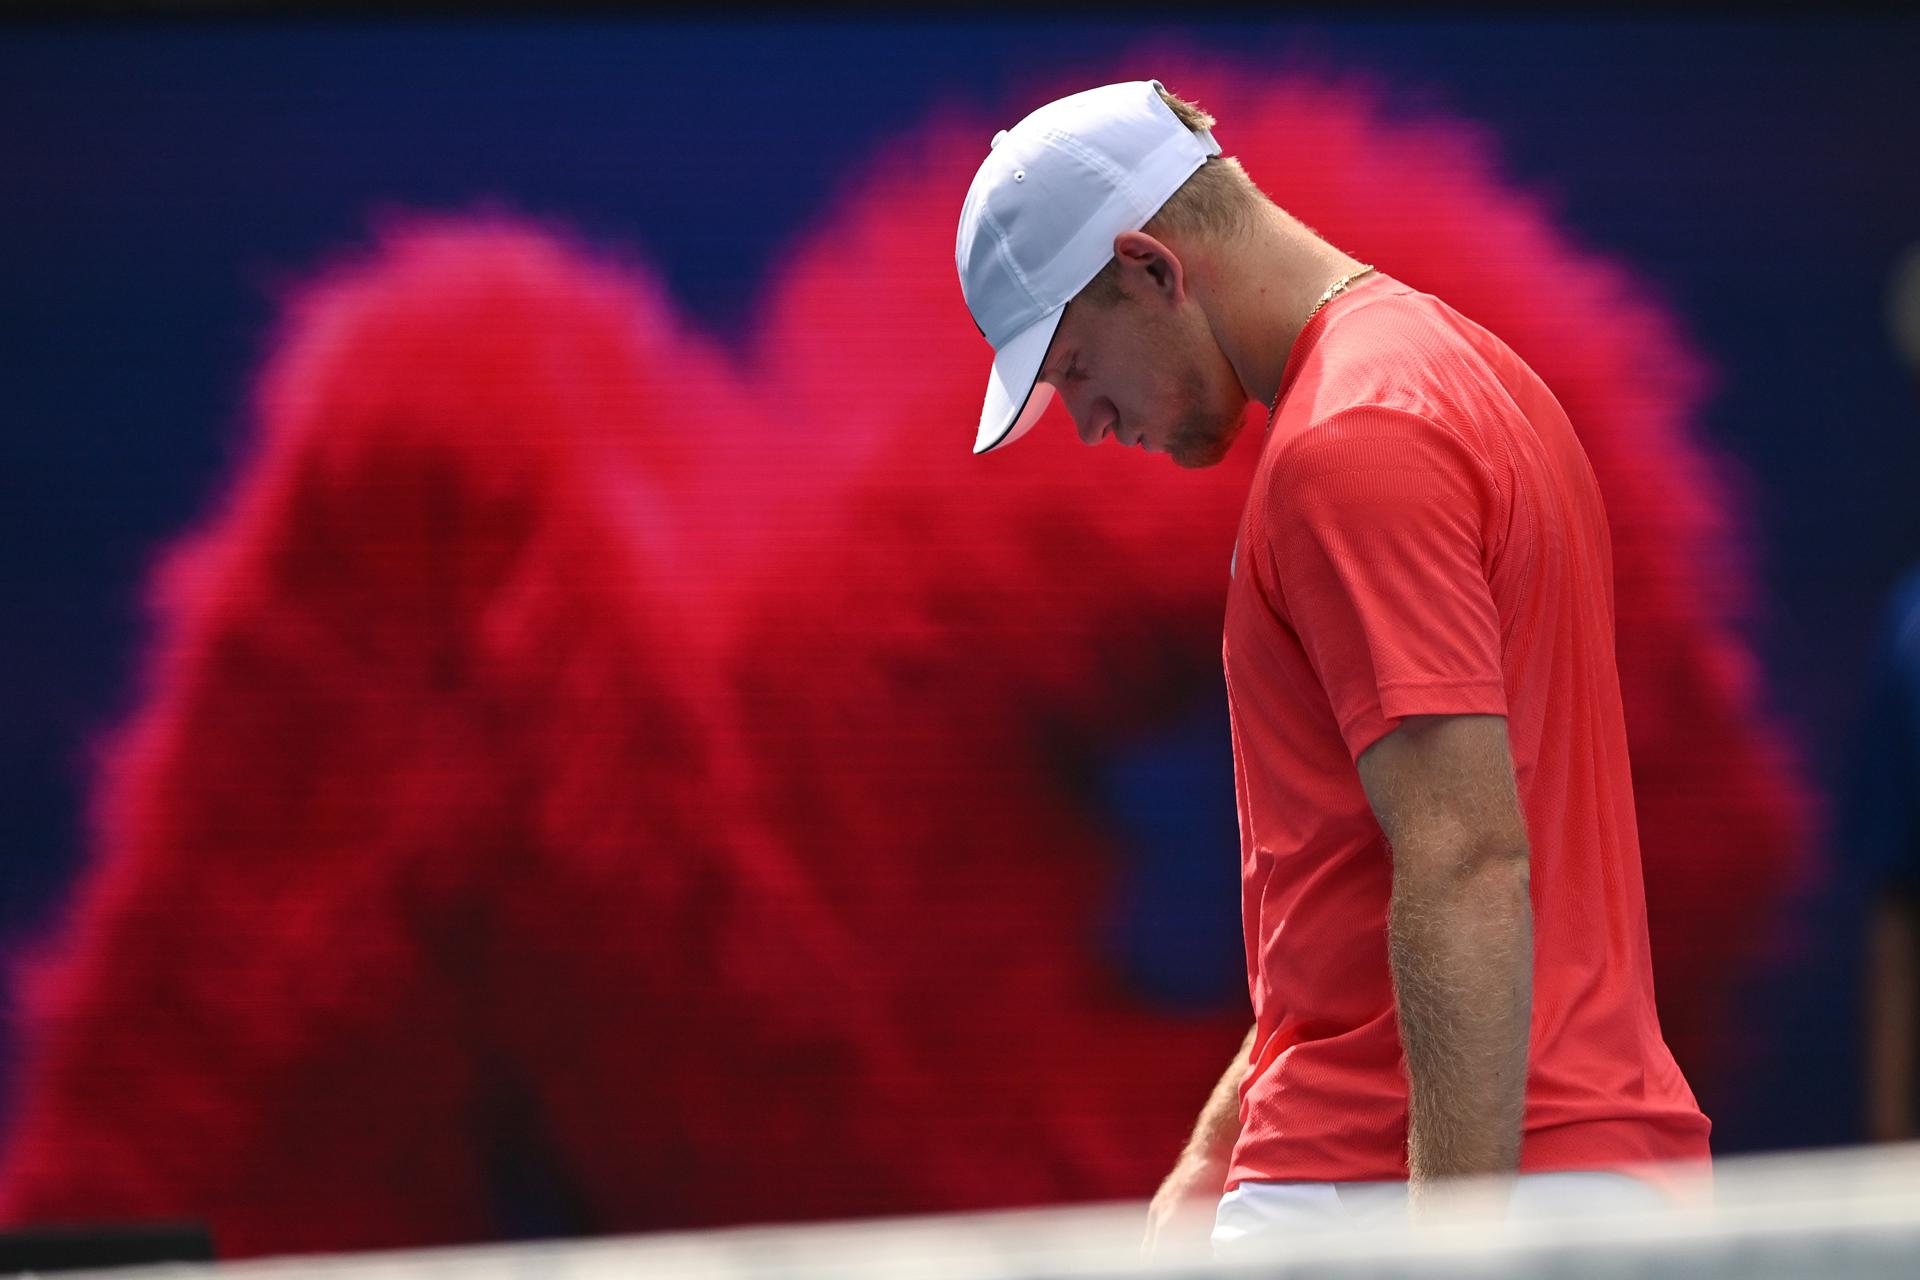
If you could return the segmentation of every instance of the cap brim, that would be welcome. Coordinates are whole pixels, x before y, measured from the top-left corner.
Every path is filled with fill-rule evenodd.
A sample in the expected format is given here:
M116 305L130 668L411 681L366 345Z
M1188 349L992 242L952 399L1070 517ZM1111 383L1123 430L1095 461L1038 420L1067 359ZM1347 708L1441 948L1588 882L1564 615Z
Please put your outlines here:
M1041 417L1053 398L1053 386L1036 381L1065 308L1057 308L1014 336L996 351L973 453L979 455L1013 442L1026 433Z

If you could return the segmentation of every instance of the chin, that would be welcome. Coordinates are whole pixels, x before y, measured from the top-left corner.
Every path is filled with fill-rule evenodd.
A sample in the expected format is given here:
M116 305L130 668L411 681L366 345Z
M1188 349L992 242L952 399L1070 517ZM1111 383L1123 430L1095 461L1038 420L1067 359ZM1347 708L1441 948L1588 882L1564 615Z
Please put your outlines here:
M1186 469L1202 469L1216 465L1226 459L1245 419L1236 414L1210 431L1186 433L1168 443L1167 453L1175 464Z

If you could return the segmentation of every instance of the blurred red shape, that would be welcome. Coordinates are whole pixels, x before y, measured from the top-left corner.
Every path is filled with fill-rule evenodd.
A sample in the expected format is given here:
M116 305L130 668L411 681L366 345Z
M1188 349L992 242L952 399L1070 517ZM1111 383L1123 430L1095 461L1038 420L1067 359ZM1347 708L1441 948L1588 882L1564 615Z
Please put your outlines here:
M538 221L503 213L385 219L373 248L332 263L294 291L257 394L258 435L217 512L167 559L143 704L106 752L92 863L69 930L29 988L30 1060L0 1197L11 1220L203 1216L228 1254L396 1246L488 1237L503 1229L488 1171L529 1158L582 1227L603 1231L1145 1195L1171 1158L1246 1015L1174 1016L1146 1005L1109 972L1092 939L1115 882L1113 835L1081 783L1100 749L1218 693L1220 606L1251 450L1203 474L1074 444L1058 410L1017 448L981 461L967 452L987 361L952 278L952 218L993 125L948 118L890 146L787 261L740 359L695 338L643 272ZM1696 1085L1709 1084L1731 1050L1735 983L1768 955L1770 920L1802 854L1809 805L1736 628L1749 576L1729 488L1693 428L1706 378L1676 320L1627 270L1573 244L1539 203L1500 177L1486 136L1455 120L1392 120L1364 82L1248 73L1160 57L1154 73L1219 116L1222 143L1310 225L1501 334L1553 386L1588 445L1614 520L1620 636L1663 1025Z

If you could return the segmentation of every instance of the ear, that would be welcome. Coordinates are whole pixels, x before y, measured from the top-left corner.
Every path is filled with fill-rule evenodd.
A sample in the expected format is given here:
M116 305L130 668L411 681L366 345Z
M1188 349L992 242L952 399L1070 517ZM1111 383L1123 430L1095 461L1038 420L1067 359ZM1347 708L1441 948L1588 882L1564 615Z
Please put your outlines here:
M1120 265L1121 283L1126 292L1137 295L1145 293L1172 304L1184 301L1184 272L1180 260L1165 243L1142 231L1127 231L1116 235L1114 242L1114 254Z

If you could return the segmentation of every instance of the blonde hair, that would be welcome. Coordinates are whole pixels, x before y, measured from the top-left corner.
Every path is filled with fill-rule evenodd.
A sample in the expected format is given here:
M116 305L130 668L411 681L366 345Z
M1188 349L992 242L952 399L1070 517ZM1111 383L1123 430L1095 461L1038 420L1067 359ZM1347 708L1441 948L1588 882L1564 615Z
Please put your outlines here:
M1236 158L1212 155L1190 176L1146 223L1142 230L1155 236L1178 235L1223 238L1238 234L1250 225L1254 212L1265 199ZM1129 298L1119 283L1118 260L1110 260L1075 298L1106 308ZM1161 88L1160 97L1180 120L1193 132L1212 129L1216 118L1196 105Z

